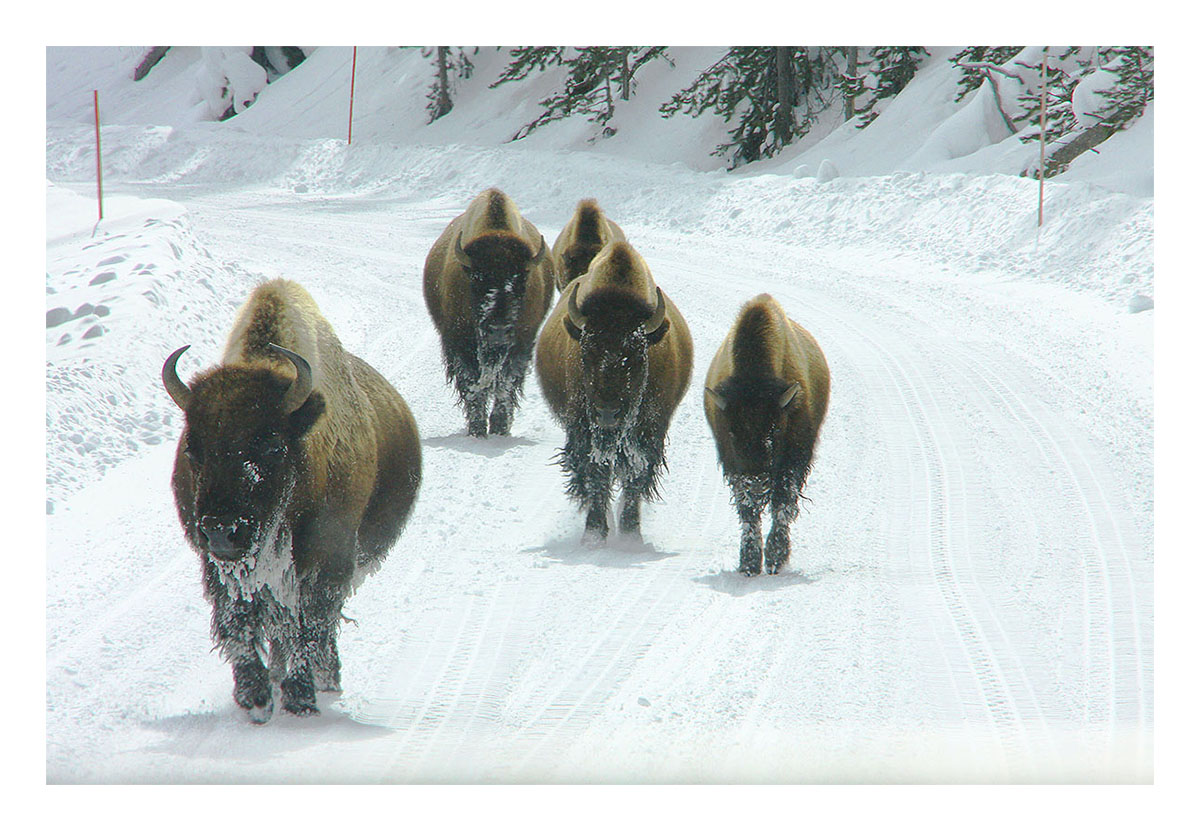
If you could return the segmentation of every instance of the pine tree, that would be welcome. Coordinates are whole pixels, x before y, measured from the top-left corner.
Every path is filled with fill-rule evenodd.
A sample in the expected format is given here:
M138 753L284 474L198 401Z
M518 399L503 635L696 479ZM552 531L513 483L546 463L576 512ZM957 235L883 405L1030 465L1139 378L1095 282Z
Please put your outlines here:
M859 118L858 128L865 128L879 115L878 108L879 102L897 95L913 78L923 59L930 54L923 46L880 46L871 49L863 83L863 89L856 103L856 112Z
M1045 140L1049 145L1078 127L1072 104L1072 94L1082 75L1078 60L1081 47L1066 47L1046 52L1046 121ZM1014 117L1014 122L1029 124L1028 128L1020 134L1019 140L1026 143L1036 142L1041 139L1041 100L1042 96L1041 63L1033 65L1021 65L1024 69L1032 71L1037 80L1026 84L1018 99L1020 110Z
M982 70L976 67L962 67L963 63L989 63L997 65L1003 64L1019 53L1023 47L1017 46L974 46L966 48L948 60L960 66L961 75L957 82L960 89L954 101L961 101L964 97L983 83L985 76Z
M543 69L548 64L565 65L568 71L561 90L538 102L543 110L534 120L520 129L514 136L514 140L522 138L540 126L579 113L588 114L588 120L601 125L603 137L616 133L608 124L615 113L617 100L629 100L634 90L636 73L647 63L660 58L669 59L664 46L648 47L621 46L617 47L579 47L571 54L566 54L563 47L536 47L514 51L514 59L504 74L492 86L525 77L536 69Z
M1105 64L1104 69L1115 74L1118 80L1110 87L1099 93L1106 100L1105 105L1097 115L1105 123L1117 130L1125 129L1130 123L1140 117L1153 97L1154 60L1153 47L1112 47L1101 52Z
M730 141L720 144L711 155L727 155L731 167L776 155L781 149L807 133L817 115L832 103L838 72L831 49L812 47L733 47L717 62L702 72L690 86L678 93L659 109L666 118L681 111L692 116L711 110L733 124L729 133Z
M510 50L511 61L499 78L488 87L493 88L507 82L521 80L535 71L543 71L549 66L562 65L567 47L559 46L545 46L543 47L517 47Z
M471 77L474 67L465 49L461 47L438 46L421 48L423 57L434 57L436 69L435 79L428 91L426 110L429 114L429 124L450 112L453 107L452 95L459 79L467 79ZM475 47L471 54L477 54L479 48Z

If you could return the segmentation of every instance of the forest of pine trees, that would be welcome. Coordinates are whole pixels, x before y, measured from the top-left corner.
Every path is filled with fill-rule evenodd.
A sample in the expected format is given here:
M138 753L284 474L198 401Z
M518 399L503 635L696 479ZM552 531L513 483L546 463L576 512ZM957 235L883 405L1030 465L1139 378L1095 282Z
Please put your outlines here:
M712 113L727 123L726 138L710 150L731 168L776 155L808 134L820 121L854 122L857 129L867 128L931 58L929 49L918 46L732 46L683 89L658 105L664 119ZM956 102L972 94L988 95L1011 132L1025 142L1041 141L1043 85L1045 94L1046 177L1062 172L1072 160L1137 120L1153 97L1153 47L1057 47L971 46L948 58L958 71ZM577 47L536 46L506 48L506 65L490 89L555 69L558 82L553 92L537 102L539 113L511 136L518 141L548 123L579 114L598 126L594 141L616 133L612 120L622 104L636 95L638 72L659 61L674 66L668 46ZM214 61L211 83L225 119L249 105L258 89L305 60L298 47L252 47L227 53L243 67L258 64L260 76L239 96L236 67L222 74L219 60ZM450 113L463 82L471 77L479 47L416 47L431 64L425 109L430 123ZM170 47L155 47L148 51L133 75L138 81L149 73ZM1041 176L1040 167L1026 173Z

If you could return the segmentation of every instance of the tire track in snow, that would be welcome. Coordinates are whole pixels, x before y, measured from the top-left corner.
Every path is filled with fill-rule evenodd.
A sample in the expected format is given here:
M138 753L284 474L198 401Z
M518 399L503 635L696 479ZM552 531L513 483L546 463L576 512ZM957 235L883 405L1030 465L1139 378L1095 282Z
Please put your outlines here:
M1135 581L1129 549L1128 512L1114 505L1107 494L1115 491L1110 474L1094 462L1096 453L1080 446L1080 439L1061 417L1048 412L1040 401L1029 401L1013 393L1011 374L996 358L978 349L964 368L974 373L1003 404L1014 420L1021 425L1048 464L1070 476L1071 501L1078 509L1074 514L1085 519L1090 546L1079 553L1086 620L1085 642L1086 672L1085 723L1095 723L1100 713L1114 731L1121 723L1146 727L1150 722L1147 682L1142 679L1148 667L1144 654L1142 623L1137 609ZM1118 633L1127 633L1119 645Z
M957 523L965 522L956 503L962 501L961 490L954 491L946 458L952 451L953 436L941 421L932 389L922 377L914 378L898 355L918 359L911 364L919 364L925 357L914 355L909 343L880 329L874 335L823 305L808 303L809 308L818 310L870 347L894 394L884 398L901 404L905 427L890 445L907 449L916 456L915 465L911 460L909 475L919 477L909 488L897 487L897 505L904 506L904 500L923 493L925 534L919 544L906 518L896 525L901 534L909 530L901 550L907 549L915 565L931 575L941 607L952 623L957 649L949 649L939 633L938 639L952 677L962 672L969 680L956 679L955 686L964 692L973 687L985 719L1007 752L1026 747L1023 718L1017 711L1007 681L959 585L958 564L963 554L953 535ZM918 510L915 499L910 510L915 514ZM876 336L888 339L884 345ZM935 432L935 423L943 432ZM954 660L955 651L962 657Z

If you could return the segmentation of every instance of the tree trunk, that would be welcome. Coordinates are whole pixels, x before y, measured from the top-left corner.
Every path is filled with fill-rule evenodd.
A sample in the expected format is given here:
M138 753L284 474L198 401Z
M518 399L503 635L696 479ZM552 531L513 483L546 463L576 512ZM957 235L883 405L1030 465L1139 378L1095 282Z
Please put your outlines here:
M1045 162L1046 177L1049 178L1061 172L1076 158L1085 152L1094 148L1112 136L1117 131L1116 126L1102 122L1094 125L1081 133L1068 142L1052 152Z
M433 120L442 117L452 109L452 103L449 92L448 65L449 46L438 46L437 51L438 93L435 112Z
M855 87L849 85L857 82L851 80L847 81L843 112L845 121L851 120L855 115ZM858 46L846 47L847 64L845 71L846 79L856 79L858 71Z
M621 95L622 101L628 101L631 94L631 75L629 61L630 47L622 47Z
M795 69L792 58L793 47L775 47L776 103L777 103L773 130L780 147L785 146L791 142L793 135L795 91Z
M139 81L147 75L150 71L165 55L171 47L167 46L155 46L148 52L135 70L133 77L134 81Z

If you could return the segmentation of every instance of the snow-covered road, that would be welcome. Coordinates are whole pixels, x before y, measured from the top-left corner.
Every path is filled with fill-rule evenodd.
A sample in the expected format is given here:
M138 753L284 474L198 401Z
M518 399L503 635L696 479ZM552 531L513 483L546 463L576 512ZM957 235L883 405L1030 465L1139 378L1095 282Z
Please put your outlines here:
M551 242L576 198L597 194L686 316L695 339L697 371L670 431L662 501L646 508L642 547L581 548L582 517L568 503L553 456L563 441L531 376L510 439L470 440L443 378L439 345L421 299L420 268L431 241L464 204L468 183L424 197L417 187L303 187L172 177L107 184L114 195L169 199L185 206L187 227L212 263L175 251L239 291L196 332L186 329L197 311L164 310L166 330L131 352L130 365L156 374L167 344L198 343L180 367L183 377L214 362L234 304L260 277L289 276L309 288L347 347L381 370L405 396L421 428L425 481L408 527L385 565L348 603L341 641L344 694L321 699L322 717L251 726L232 702L229 670L211 648L195 556L183 544L167 485L177 418L69 496L47 518L47 772L51 781L464 782L1132 781L1151 778L1153 710L1152 469L1149 413L1150 325L1060 287L1005 280L1003 260L990 273L917 245L797 245L778 235L758 239L744 227L694 233L641 207L721 198L713 178L666 169L625 202L591 184L617 163L589 157L544 205L528 197L534 176L505 183L515 161L497 152L492 172ZM741 303L767 290L822 343L833 374L831 404L785 573L748 579L735 572L739 529L702 412L700 378ZM65 243L50 243L50 282ZM543 164L558 171L577 161L554 156Z

